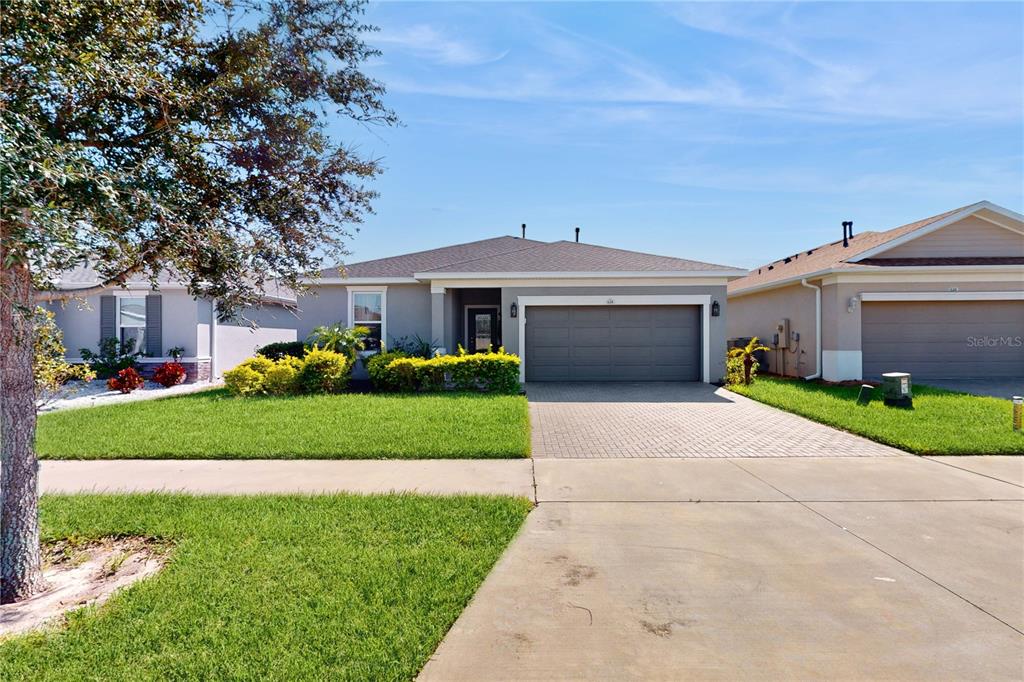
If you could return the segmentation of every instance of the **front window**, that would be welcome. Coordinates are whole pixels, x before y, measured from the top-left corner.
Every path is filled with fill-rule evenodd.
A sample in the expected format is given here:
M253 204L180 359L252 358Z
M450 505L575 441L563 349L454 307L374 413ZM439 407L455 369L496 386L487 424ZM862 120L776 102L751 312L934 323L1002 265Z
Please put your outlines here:
M144 338L146 326L146 305L145 298L118 297L118 338L121 343L132 342L134 351L145 351Z
M382 291L365 292L361 291L352 293L352 326L365 326L371 331L366 341L366 350L372 352L380 351L383 335L384 313L384 295Z

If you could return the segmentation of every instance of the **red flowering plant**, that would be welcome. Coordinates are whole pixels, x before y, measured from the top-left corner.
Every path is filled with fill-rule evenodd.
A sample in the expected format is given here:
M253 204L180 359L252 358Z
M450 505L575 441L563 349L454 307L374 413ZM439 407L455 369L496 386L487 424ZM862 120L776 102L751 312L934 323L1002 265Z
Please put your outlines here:
M121 370L107 381L108 388L112 390L117 390L124 394L128 394L137 389L142 387L144 383L142 376L133 368L129 367Z
M184 367L180 364L176 362L165 362L156 369L153 376L153 380L166 388L182 383L186 378L187 373Z

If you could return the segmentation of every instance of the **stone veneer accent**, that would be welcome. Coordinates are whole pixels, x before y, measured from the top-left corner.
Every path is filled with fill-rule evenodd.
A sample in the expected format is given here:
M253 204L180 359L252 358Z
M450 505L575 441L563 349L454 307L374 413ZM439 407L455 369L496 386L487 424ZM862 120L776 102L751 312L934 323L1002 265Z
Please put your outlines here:
M183 359L180 363L186 371L186 378L184 383L208 382L211 378L211 360L207 359L191 360ZM147 379L151 379L157 367L164 364L165 360L155 360L144 358L140 358L138 362L140 374Z

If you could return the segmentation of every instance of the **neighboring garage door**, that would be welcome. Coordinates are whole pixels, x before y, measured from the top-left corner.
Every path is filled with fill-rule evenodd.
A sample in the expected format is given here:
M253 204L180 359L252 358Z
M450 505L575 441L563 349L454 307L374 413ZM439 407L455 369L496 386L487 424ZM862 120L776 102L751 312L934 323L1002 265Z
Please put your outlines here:
M697 306L611 306L545 307L531 306L526 309L526 381L695 381L701 379L701 308Z
M1024 301L935 301L931 302L864 302L862 313L862 331L863 375L865 379L878 379L883 372L910 371L916 378L1005 377L1024 377Z

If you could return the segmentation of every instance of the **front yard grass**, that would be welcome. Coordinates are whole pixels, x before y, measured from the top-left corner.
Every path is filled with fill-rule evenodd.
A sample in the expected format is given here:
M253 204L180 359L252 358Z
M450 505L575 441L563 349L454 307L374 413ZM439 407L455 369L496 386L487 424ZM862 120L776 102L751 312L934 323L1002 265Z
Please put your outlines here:
M274 458L345 459L401 458L513 458L529 456L530 444L527 398L520 396L469 394L397 395L352 394L287 397L234 398L221 389L176 397L54 412L39 416L36 447L40 457L57 459L156 458Z
M858 406L856 400L859 388L855 386L839 386L762 376L749 386L728 386L730 390L753 399L849 432L920 455L947 455L1024 454L1024 435L1011 431L1012 404L1008 400L964 394L918 385L913 386L914 400L913 410L883 406L880 389L875 389L875 398L868 406Z
M168 564L156 575L119 593L104 605L71 612L66 628L0 640L0 680L172 679L351 679L410 680L417 674L519 528L531 505L524 499L492 497L360 496L355 495L216 497L156 494L44 496L41 503L44 539L145 536L162 538L173 542Z

